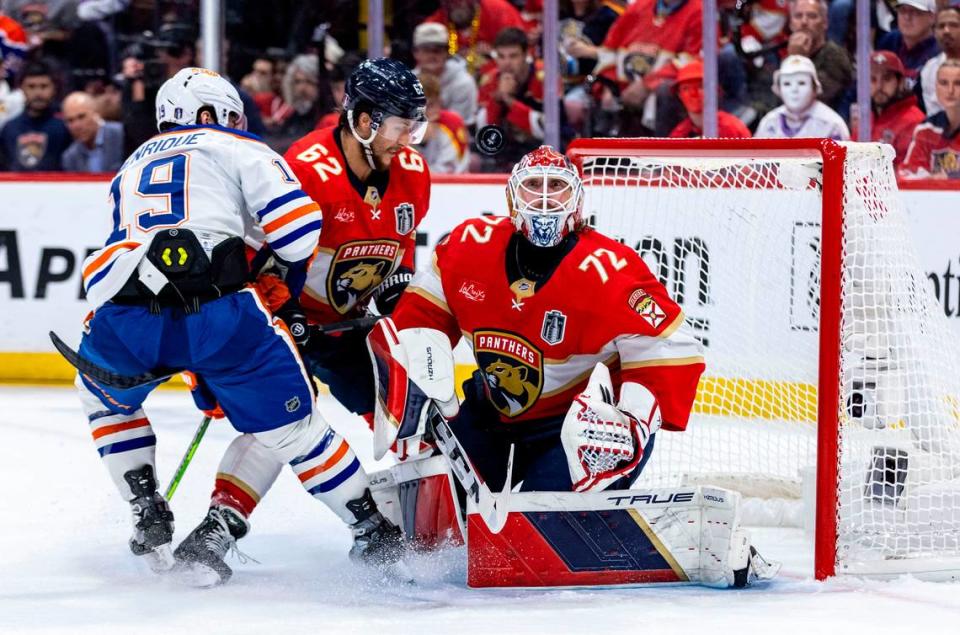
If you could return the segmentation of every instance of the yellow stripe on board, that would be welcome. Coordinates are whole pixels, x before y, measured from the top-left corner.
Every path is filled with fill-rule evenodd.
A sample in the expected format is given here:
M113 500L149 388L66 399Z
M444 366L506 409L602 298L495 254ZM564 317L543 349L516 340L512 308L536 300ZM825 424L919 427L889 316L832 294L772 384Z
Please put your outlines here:
M702 377L698 387L698 396L693 408L693 413L744 418L781 419L815 423L817 411L817 391L813 384L794 382ZM20 353L0 352L0 383L17 384L72 384L75 376L75 370L57 353ZM458 396L463 399L462 384L477 367L471 364L456 364L455 379ZM184 385L178 374L162 386L182 388Z
M76 374L75 369L61 356L57 353L9 352L0 352L0 383L15 384L72 384ZM165 383L160 386L182 388L186 386L178 374Z
M817 387L813 384L798 382L749 379L732 379L706 376L700 378L697 397L692 413L745 418L780 419L813 423L817 422Z
M799 382L720 378L702 376L698 386L698 392L692 413L743 418L782 419L812 423L817 421L817 389L815 385ZM463 400L462 384L477 367L470 364L457 364L455 370L457 395Z

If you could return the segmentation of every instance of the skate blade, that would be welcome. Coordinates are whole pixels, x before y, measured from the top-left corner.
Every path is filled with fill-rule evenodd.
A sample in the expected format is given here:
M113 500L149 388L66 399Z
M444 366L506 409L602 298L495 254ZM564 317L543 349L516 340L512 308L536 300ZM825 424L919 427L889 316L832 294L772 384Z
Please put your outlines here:
M184 585L196 588L212 588L221 585L226 581L217 571L210 567L201 563L195 563L177 562L171 573L173 578L179 583Z
M171 547L168 543L167 545L162 545L142 556L145 560L153 572L157 574L165 574L172 570L176 563Z

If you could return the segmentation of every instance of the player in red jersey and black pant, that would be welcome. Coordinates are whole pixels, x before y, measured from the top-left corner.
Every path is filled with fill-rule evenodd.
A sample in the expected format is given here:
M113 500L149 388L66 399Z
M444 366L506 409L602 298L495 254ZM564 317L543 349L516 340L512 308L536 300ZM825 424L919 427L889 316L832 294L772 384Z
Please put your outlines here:
M947 59L937 71L936 96L944 110L929 117L915 128L912 140L901 168L901 175L910 178L956 179L960 178L960 61Z
M373 412L374 381L363 331L344 332L336 336L311 336L305 323L324 325L362 316L372 300L381 313L389 313L413 275L416 228L427 212L430 192L429 170L421 156L407 146L421 141L426 125L425 100L420 82L403 64L386 58L362 62L346 83L344 109L338 126L311 132L291 146L284 157L304 190L321 208L324 224L300 300L301 314L277 311L290 328L310 373L328 385L332 394L349 410L362 415ZM313 496L341 500L357 520L346 514L342 517L354 530L355 544L350 556L376 565L396 558L381 558L381 551L390 556L400 545L400 530L380 515L372 499L357 458L341 435L332 432L317 454L300 459L312 466L297 475ZM281 467L251 435L241 435L232 442L221 460L211 501L212 508L227 508L247 518L275 481ZM284 289L270 288L264 295L282 297ZM274 309L283 299L267 298ZM264 290L263 275L257 284Z
M511 217L486 217L464 221L436 249L432 267L418 273L401 298L391 318L378 323L367 339L377 363L379 395L376 426L394 424L399 432L408 418L417 418L414 401L389 394L401 375L443 406L451 426L478 471L495 491L502 487L510 444L516 444L513 478L526 491L576 491L627 487L636 479L652 450L656 430L684 431L704 365L701 345L682 328L684 314L634 250L584 225L581 214L582 194L580 176L564 156L545 146L526 155L514 169L507 190ZM437 360L464 338L470 346L479 369L464 385L465 399L456 415L456 401L432 388ZM587 384L598 363L608 368L613 381ZM416 353L421 341L430 355ZM423 370L415 362L427 358Z

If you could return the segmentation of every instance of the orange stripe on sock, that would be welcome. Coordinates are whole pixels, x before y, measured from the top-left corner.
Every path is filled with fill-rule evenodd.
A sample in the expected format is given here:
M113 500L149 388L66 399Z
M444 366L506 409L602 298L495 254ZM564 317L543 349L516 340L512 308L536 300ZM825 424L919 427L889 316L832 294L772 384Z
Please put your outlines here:
M149 421L146 417L137 419L112 425L100 427L92 431L93 438L96 440L104 436L145 426L149 426Z
M263 230L267 235L291 222L311 213L319 210L318 203L311 202L298 208L263 226Z
M333 455L329 459L305 472L298 475L301 482L305 482L317 474L327 470L334 465L346 454L349 449L348 443L344 440Z
M134 249L140 246L141 243L130 241L116 244L106 250L88 266L83 270L82 275L84 279L88 278L92 272L96 270L108 260L110 259L115 252L121 249Z

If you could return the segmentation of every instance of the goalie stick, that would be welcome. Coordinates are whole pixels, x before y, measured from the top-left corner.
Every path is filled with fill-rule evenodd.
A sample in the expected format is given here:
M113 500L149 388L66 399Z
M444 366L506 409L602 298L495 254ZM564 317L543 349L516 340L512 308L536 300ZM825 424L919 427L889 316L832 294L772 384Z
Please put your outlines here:
M500 533L506 523L509 512L509 499L512 477L514 446L511 445L507 466L506 478L502 493L494 494L469 462L469 458L450 427L446 419L435 404L431 402L429 406L429 418L438 447L450 463L452 471L469 496L473 500L482 519L493 534Z
M124 390L136 388L147 384L161 382L188 369L178 369L160 368L135 375L124 375L102 367L83 357L77 352L72 349L54 332L50 330L49 335L56 350L79 372L97 383L113 388ZM312 333L317 335L338 333L371 327L381 316L364 316L350 320L326 325L316 325L311 327Z

